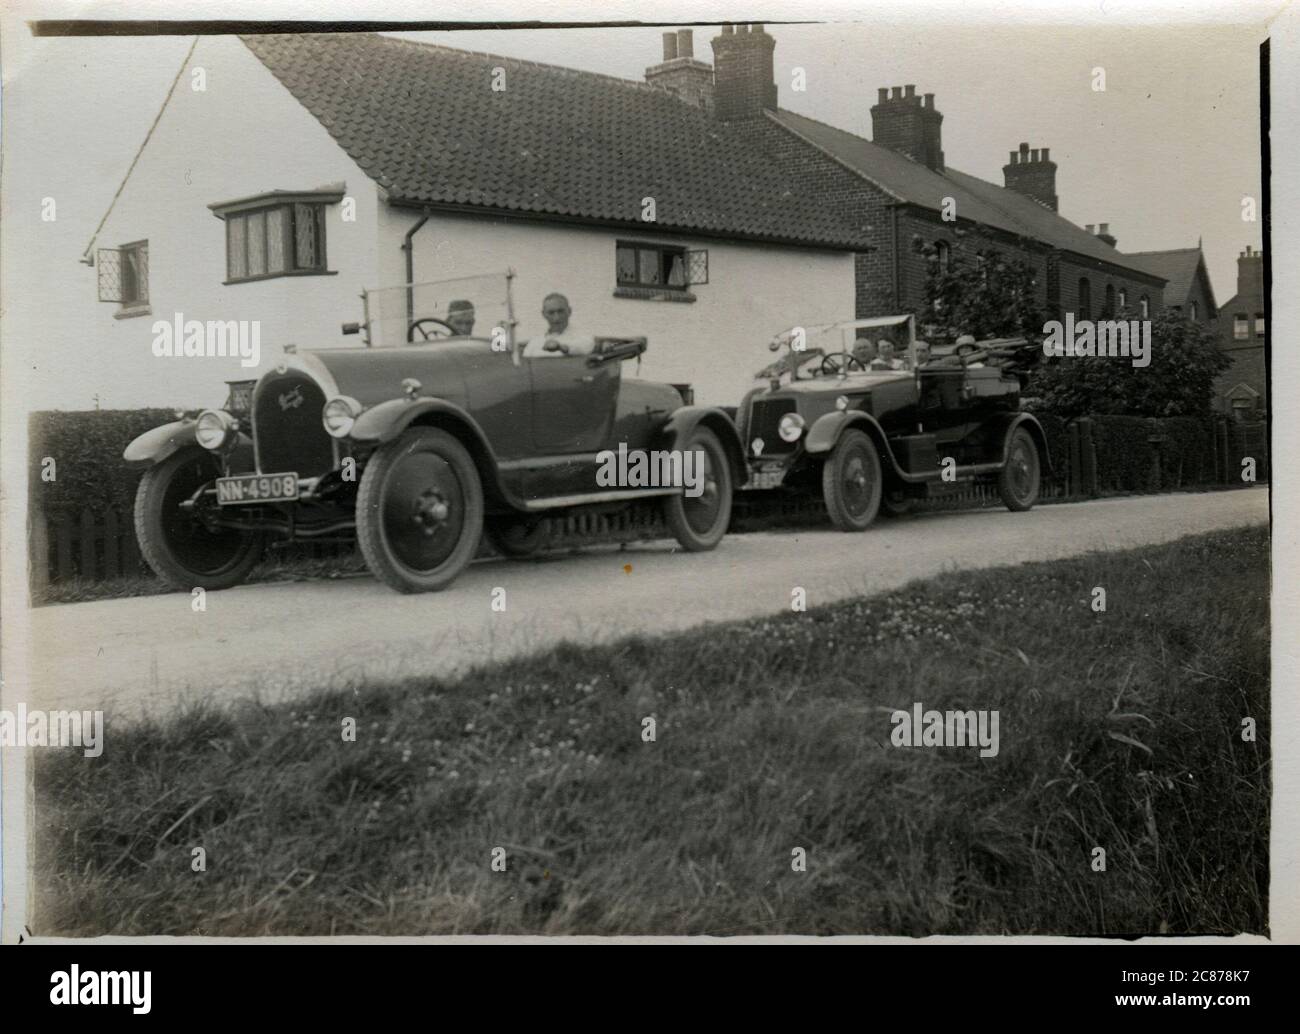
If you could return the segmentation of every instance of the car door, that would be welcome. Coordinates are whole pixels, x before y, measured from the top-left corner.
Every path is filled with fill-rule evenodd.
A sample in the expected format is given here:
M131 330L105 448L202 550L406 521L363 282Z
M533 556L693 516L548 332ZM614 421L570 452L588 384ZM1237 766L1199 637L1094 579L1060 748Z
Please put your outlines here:
M596 481L596 454L607 446L612 432L620 382L620 362L610 361L589 365L587 356L560 356L523 360L530 370L532 389L533 439L536 451L527 482L529 498L585 495L601 490Z

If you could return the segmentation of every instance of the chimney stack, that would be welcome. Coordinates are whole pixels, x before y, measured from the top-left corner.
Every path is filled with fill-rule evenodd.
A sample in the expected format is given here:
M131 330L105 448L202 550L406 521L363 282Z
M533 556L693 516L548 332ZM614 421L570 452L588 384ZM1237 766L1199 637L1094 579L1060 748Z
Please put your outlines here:
M1237 295L1243 298L1263 298L1263 252L1253 250L1252 246L1248 245L1238 257Z
M942 114L935 108L932 92L917 97L915 84L878 89L878 101L871 109L874 142L906 155L935 171L943 172L944 164L941 137Z
M759 117L764 110L774 110L777 106L777 89L774 78L774 38L767 34L760 23L749 26L723 26L720 34L711 41L714 57L714 77L713 90L715 115L725 121L742 121Z
M711 111L713 107L714 76L712 68L706 63L695 59L693 55L693 32L689 29L663 33L663 62L646 68L645 79L648 84L664 89L689 105Z
M1097 237L1111 247L1115 248L1117 244L1117 238L1109 233L1109 223L1101 223L1098 228Z
M1027 142L1021 142L1018 151L1010 152L1009 161L1003 168L1005 188L1022 194L1055 211L1059 208L1056 191L1056 164L1050 160L1050 150L1046 148L1031 150ZM1090 234L1093 227L1088 226Z

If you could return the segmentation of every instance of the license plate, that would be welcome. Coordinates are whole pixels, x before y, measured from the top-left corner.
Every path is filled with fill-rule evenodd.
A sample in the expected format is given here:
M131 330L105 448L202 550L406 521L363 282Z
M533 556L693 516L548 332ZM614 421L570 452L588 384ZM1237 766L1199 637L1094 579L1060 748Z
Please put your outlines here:
M263 475L243 475L216 479L217 500L220 505L237 505L253 503L280 502L297 500L299 496L297 473L278 473Z
M761 490L777 488L781 485L785 472L782 470L754 471L745 487L750 489Z

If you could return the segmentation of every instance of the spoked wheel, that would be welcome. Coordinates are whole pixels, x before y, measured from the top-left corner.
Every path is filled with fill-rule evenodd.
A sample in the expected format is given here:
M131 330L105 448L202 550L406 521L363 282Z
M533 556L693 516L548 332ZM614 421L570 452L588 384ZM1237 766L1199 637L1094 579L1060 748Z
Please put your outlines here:
M1014 512L1029 511L1037 500L1040 488L1040 461L1037 447L1031 434L1022 427L1014 432L1008 445L1006 462L999 476L998 483L999 495L1008 509Z
M159 578L173 588L188 590L198 587L211 590L225 589L243 582L262 557L263 539L261 533L216 527L203 519L216 517L217 503L200 498L191 511L182 510L180 505L221 474L219 458L198 445L182 449L146 471L137 489L134 508L135 531L142 555Z
M449 433L432 427L413 427L374 453L364 471L357 496L357 537L370 571L391 588L404 593L440 590L450 584L474 556L483 526L483 493L478 473L466 448Z
M867 434L854 428L844 433L823 465L823 498L833 525L841 531L863 531L872 523L879 511L883 485L880 460L875 445Z
M724 536L730 520L733 492L732 471L725 449L715 433L703 426L695 428L683 448L683 453L696 453L696 476L702 480L703 490L699 496L693 497L682 494L667 497L664 503L665 518L678 542L686 551L705 551L713 549Z
M494 516L486 519L485 534L492 546L503 556L520 559L532 558L546 548L552 537L552 528L548 520L542 517L514 516Z

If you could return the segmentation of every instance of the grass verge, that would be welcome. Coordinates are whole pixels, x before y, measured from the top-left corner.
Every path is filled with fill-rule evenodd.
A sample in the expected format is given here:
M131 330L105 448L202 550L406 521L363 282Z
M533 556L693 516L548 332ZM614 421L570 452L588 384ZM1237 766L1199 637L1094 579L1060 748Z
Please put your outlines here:
M37 837L32 872L40 893L33 929L42 934L847 934L1223 934L1267 931L1269 783L1268 531L1251 528L1116 554L941 576L889 594L776 617L591 647L568 644L456 678L330 689L292 705L192 709L164 721L108 726L104 756L85 760L76 749L36 752ZM891 710L925 708L999 711L1000 752L982 759L976 749L893 747ZM1092 610L1094 586L1106 589L1106 612ZM506 871L492 871L493 848L505 848ZM807 871L791 868L794 848L806 850ZM642 739L645 717L656 718L655 742ZM344 719L356 720L356 742L342 739ZM193 871L194 849L203 848L206 871ZM1256 722L1255 740L1242 739L1245 718Z

